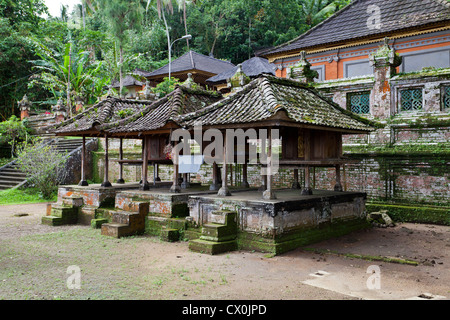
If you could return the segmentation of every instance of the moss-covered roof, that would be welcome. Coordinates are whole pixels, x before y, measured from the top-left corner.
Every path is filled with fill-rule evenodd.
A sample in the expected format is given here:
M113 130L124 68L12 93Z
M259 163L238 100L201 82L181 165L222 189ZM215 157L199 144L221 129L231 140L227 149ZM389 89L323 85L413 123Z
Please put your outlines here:
M374 130L377 124L340 107L335 103L322 96L319 92L307 85L296 81L278 78L271 76L261 76L248 84L241 90L214 104L202 109L180 117L177 122L186 127L192 126L199 121L204 126L226 125L235 124L244 125L267 120L276 114L279 110L284 110L291 121L300 124L339 129L347 131L369 132Z
M174 119L180 115L196 111L222 99L221 93L206 91L202 89L190 89L181 85L175 87L175 89L165 97L156 101L152 104L123 119L117 121L106 123L98 128L110 133L122 133L141 132L155 130L164 127L170 121L174 121Z
M98 126L117 121L127 115L133 114L142 110L148 106L154 103L154 101L149 101L126 99L121 99L116 97L108 96L107 98L87 109L83 112L61 123L49 128L49 131L61 135L72 133L79 134L86 132L99 131Z

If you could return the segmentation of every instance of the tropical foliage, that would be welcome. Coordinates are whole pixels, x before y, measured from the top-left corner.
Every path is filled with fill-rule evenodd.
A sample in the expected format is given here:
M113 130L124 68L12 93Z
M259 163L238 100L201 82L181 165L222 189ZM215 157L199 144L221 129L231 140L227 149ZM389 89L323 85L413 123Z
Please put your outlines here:
M350 0L133 0L83 0L73 9L63 6L59 16L44 18L47 11L44 0L0 0L0 121L19 114L17 103L25 93L33 104L32 109L48 109L59 98L70 104L81 97L87 105L93 103L97 97L106 93L108 84L113 80L120 80L137 68L152 71L167 63L169 55L179 56L190 50L239 63L254 55L259 50L284 43L298 36L348 4ZM193 35L191 40L173 42L187 34Z

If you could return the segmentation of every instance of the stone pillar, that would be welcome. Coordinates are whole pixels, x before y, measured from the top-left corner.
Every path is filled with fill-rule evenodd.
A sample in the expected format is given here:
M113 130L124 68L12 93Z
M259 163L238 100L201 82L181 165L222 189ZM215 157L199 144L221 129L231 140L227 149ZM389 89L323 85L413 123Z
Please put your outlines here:
M186 80L182 85L188 88L192 88L195 87L196 84L193 78L192 73L188 73L187 75L187 79Z
M82 141L83 139L82 143L81 162L81 179L78 185L81 186L88 186L88 182L87 182L85 177L86 163L86 147L85 149L86 141L85 137L83 134Z
M109 156L108 154L109 150L109 146L108 137L105 133L105 155L104 174L104 180L102 184L100 185L103 187L112 187L111 183L109 181Z
M227 87L231 89L231 92L236 92L242 90L243 86L249 83L252 80L243 72L241 63L237 65L238 68L235 74L229 79L227 79Z
M316 78L319 76L317 72L318 71L312 70L310 69L311 65L306 59L306 53L307 52L303 51L300 54L300 59L298 63L289 70L288 69L288 73L290 70L290 79L296 80L301 82L306 83L314 82L314 78Z
M21 120L22 120L29 117L29 115L31 104L27 97L27 95L24 95L21 101L18 102L18 105L20 110L20 114Z
M59 99L56 105L52 107L52 111L54 112L56 120L56 122L62 122L65 120L66 114L66 108L64 107L62 99Z
M370 55L369 58L370 63L374 68L374 87L371 96L371 115L375 117L384 119L389 117L395 113L395 110L391 110L392 103L391 102L391 89L389 81L391 77L395 75L396 69L402 62L402 58L398 55L396 55L394 49L389 46L389 39L385 37L384 45L380 47L376 53Z
M77 97L76 101L75 102L75 109L76 113L78 113L82 111L83 109L84 103L82 99L83 98Z

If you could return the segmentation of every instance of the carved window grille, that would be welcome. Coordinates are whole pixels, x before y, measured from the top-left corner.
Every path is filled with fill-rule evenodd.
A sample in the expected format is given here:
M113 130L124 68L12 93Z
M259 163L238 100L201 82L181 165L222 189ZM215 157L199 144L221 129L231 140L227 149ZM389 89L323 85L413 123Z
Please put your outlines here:
M356 93L349 93L347 98L348 100L348 106L350 110L354 113L359 114L369 114L370 112L370 92L358 92Z
M443 89L443 108L446 109L450 108L450 86L444 86Z
M420 88L416 88L414 89L408 89L402 90L400 91L401 103L400 102L401 111L411 111L422 110L423 104L423 98L422 89Z

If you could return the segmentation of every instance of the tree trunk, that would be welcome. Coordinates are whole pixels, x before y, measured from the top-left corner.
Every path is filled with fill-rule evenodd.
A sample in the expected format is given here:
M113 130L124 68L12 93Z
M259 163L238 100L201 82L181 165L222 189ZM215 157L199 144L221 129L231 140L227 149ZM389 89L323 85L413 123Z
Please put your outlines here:
M123 76L122 72L123 64L123 48L122 44L118 45L120 46L119 50L120 54L119 63L119 80L120 84L119 91L119 97L122 97L123 92Z
M67 109L69 117L70 119L72 116L72 110L70 100L70 81L71 63L71 53L72 45L70 45L69 54L69 63L68 68L67 87Z
M160 10L162 11L162 15L166 31L166 33L168 44L169 61L169 65L171 61L171 54L170 41L170 37L167 22L165 17L164 10ZM171 77L170 66L169 68L169 86L170 84L170 75Z

